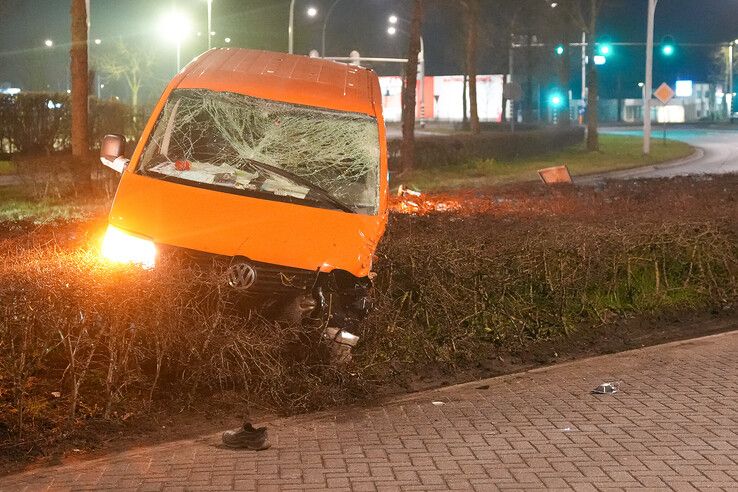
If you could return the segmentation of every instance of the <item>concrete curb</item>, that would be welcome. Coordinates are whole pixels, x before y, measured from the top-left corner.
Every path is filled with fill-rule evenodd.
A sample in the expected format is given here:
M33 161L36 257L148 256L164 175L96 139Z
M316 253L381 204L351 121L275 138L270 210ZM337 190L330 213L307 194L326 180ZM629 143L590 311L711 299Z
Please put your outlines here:
M655 171L673 168L691 164L704 158L705 156L705 149L694 146L694 152L689 156L682 158L657 164L613 171L602 173L586 175L581 175L574 178L574 183L584 185L595 184L610 179L637 179L643 175Z
M548 372L562 368L574 366L615 357L626 357L635 355L639 353L665 349L703 342L722 337L738 335L738 325L734 322L726 322L725 325L734 327L729 331L695 338L685 339L623 351L571 360L565 362L537 367L519 372L507 374L449 386L423 391L402 396L395 399L390 399L380 402L377 406L421 400L434 395L436 396L446 393L466 390L494 382L520 378L529 375Z

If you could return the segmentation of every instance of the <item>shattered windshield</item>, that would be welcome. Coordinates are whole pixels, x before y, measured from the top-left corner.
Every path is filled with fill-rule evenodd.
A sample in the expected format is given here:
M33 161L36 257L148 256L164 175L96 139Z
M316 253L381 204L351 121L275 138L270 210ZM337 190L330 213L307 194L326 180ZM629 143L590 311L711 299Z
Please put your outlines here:
M139 168L140 173L193 185L252 196L365 214L377 214L379 199L379 170L380 146L376 119L362 114L333 111L266 100L238 94L197 89L181 89L172 92L144 151Z

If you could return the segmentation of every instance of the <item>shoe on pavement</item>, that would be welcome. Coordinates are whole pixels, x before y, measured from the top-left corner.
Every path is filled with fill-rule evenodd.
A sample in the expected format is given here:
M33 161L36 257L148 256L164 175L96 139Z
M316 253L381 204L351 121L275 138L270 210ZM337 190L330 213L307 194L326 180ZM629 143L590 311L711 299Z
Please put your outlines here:
M222 436L222 441L225 446L232 448L246 449L256 451L268 449L271 445L268 439L268 435L266 427L254 428L251 423L245 423L241 428L224 432Z

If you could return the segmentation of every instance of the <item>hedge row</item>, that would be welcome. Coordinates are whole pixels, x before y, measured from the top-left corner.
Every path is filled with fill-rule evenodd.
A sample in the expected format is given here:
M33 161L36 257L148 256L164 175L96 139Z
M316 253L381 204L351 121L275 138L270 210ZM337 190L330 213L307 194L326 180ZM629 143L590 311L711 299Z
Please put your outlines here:
M416 137L415 168L434 168L458 165L476 159L487 159L510 160L558 150L583 142L585 133L582 127L542 129L514 133L494 132L484 132L480 134L425 135ZM388 141L390 169L399 169L401 139Z
M70 95L63 93L21 93L16 95L0 95L0 154L37 154L68 150L71 144L71 130ZM101 100L90 97L90 107L89 130L93 142L97 142L104 134L113 132L131 135L138 134L145 119L141 113L135 118L131 107L114 100Z

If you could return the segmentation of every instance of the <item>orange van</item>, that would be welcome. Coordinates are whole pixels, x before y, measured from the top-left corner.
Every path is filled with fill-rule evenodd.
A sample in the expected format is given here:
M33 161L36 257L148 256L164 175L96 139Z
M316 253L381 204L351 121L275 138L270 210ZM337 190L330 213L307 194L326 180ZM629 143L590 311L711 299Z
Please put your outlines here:
M387 218L387 149L378 77L369 69L319 59L246 49L213 49L194 60L175 77L162 94L129 162L124 157L126 140L120 135L106 135L101 148L101 162L122 173L110 215L101 253L111 260L155 267L157 256L173 250L204 258L227 262L226 279L232 287L256 296L292 300L300 298L320 306L328 292L340 295L347 305L365 306L374 251L385 229Z

